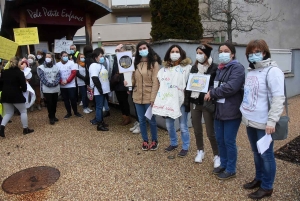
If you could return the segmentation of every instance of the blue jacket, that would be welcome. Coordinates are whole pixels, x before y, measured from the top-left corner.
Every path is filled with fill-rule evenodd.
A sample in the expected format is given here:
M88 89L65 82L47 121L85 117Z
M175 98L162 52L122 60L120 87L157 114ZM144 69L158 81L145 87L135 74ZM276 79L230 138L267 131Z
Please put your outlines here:
M236 60L232 60L232 61L225 65L225 66L222 70L218 69L216 74L215 81L221 81L223 84L216 88L211 89L210 94L211 98L216 99L214 100L225 98L225 103L216 103L215 119L222 120L231 120L241 118L241 113L239 109L243 99L243 87L245 80L245 67Z

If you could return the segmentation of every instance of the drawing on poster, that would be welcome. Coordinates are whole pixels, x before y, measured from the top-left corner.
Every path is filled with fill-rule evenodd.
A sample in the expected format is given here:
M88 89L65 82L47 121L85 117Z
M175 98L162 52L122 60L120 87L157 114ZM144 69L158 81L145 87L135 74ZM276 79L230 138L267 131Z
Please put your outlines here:
M119 61L120 66L123 68L128 69L132 64L132 60L129 56L125 55L121 57Z
M119 73L133 72L135 70L133 64L132 52L130 51L126 51L128 52L123 52L117 53L117 58L119 70Z
M190 74L187 87L187 90L191 91L195 91L205 93L207 93L210 79L210 75L191 74Z

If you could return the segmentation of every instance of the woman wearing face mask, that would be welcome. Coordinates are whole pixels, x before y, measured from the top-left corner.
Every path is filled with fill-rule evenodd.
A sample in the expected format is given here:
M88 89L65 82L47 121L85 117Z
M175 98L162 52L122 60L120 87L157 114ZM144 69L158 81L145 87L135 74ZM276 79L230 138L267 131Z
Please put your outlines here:
M83 106L83 112L87 114L93 111L89 108L88 107L87 89L86 83L85 82L87 74L87 71L85 63L85 57L83 54L79 53L77 59L76 64L73 64L76 66L77 70L77 75L76 73L77 79L77 83L79 90L80 91L82 100L81 99Z
M40 109L41 111L41 101L40 84L40 79L37 73L37 68L38 66L36 61L35 60L35 56L33 54L29 54L28 56L28 60L29 66L31 69L32 77L29 82L31 86L34 90L36 95L35 105L39 111ZM33 111L34 109L34 105L30 107L30 111Z
M119 74L119 81L114 85L115 86L111 89L114 90L117 97L122 114L122 123L120 123L124 126L127 125L131 123L130 114L130 108L128 100L128 88L124 86L124 75L119 73L117 57L117 55L114 59L113 68L111 76L112 80L116 74ZM125 50L124 46L121 44L117 46L115 50L116 53L120 52L124 52Z
M10 59L10 67L6 70L1 73L1 80L2 90L1 99L5 112L5 114L2 120L0 130L0 136L5 137L4 129L6 125L14 114L14 107L16 107L20 113L22 125L23 125L23 134L25 135L34 132L34 130L28 128L28 123L27 110L25 104L26 100L22 92L27 92L27 85L26 80L23 73L20 69L19 64L20 66L19 57L14 57Z
M252 189L259 188L258 190L250 194L249 197L253 199L260 199L267 196L271 196L273 191L273 185L276 173L276 162L275 162L273 146L274 146L274 141L271 142L269 148L262 154L259 153L257 147L256 142L266 134L266 133L270 135L275 132L275 126L283 111L283 104L285 100L284 89L284 74L278 67L275 61L271 60L271 55L268 46L264 40L251 40L247 46L246 51L246 56L250 64L251 69L248 72L245 84L243 101L240 109L243 115L242 120L246 126L248 138L253 152L256 173L254 180L243 185L244 189Z
M45 60L45 53L42 51L38 50L37 53L36 57L39 65L40 65L44 64Z
M69 119L72 115L71 110L71 106L72 108L75 116L79 117L83 117L77 110L76 94L77 92L76 90L75 79L77 71L76 67L73 62L68 59L68 53L62 50L61 55L61 61L57 63L58 68L59 68L61 80L60 85L61 94L63 98L65 106L67 113L64 118L65 119Z
M105 68L103 64L105 60L104 56L104 52L102 48L97 48L93 51L92 56L93 60L94 58L94 63L91 64L89 68L90 83L90 87L93 89L94 93L94 97L96 105L95 104L96 112L96 117L90 122L93 124L97 124L97 130L100 131L107 131L109 130L103 120L103 107L104 103L105 95L106 94L110 92L110 86L108 76L108 72Z
M191 104L191 112L192 122L194 130L196 140L197 150L197 154L195 158L195 162L201 163L204 158L204 150L203 137L202 118L202 114L205 121L206 131L213 151L214 159L213 158L214 164L214 168L220 167L220 161L217 144L215 136L214 125L214 113L210 112L203 107L205 93L202 93L194 91L186 91L185 98L185 105ZM218 66L217 64L213 62L212 58L210 56L212 50L211 46L207 44L203 44L196 48L196 61L192 68L190 73L194 73L202 75L210 75L209 87L213 87L214 80Z
M236 167L237 155L236 138L241 120L241 112L238 110L243 98L243 94L242 90L245 78L245 70L242 64L239 63L235 58L236 51L234 46L230 43L226 43L219 46L219 62L220 62L214 82L214 87L206 94L204 99L208 100L212 99L216 100L216 107L214 124L220 157L221 165L213 170L213 172L219 180L224 180L232 178L236 176Z
M46 54L45 62L44 64L39 66L37 71L41 81L41 89L44 95L44 96L47 100L47 106L49 121L51 125L54 125L58 120L56 117L56 111L58 98L58 94L60 90L60 85L59 87L60 79L60 74L59 67L55 65L54 64L53 59L50 52Z
M166 117L166 126L169 134L170 140L170 146L164 149L167 151L171 151L175 150L178 146L177 136L176 131L175 124L175 119L179 117L181 135L182 143L182 148L178 155L180 157L184 157L187 155L190 143L190 136L188 128L187 119L188 113L190 109L189 105L185 106L184 104L184 96L186 85L191 68L191 60L187 58L184 50L178 45L172 45L167 51L165 55L163 65L164 67L160 69L157 76L160 83L160 87L155 100L152 112L153 114L161 116Z
M154 101L157 94L159 83L158 84L157 74L159 70L159 65L155 53L146 41L142 41L137 44L136 48L138 51L136 54L134 64L135 70L132 76L133 92L133 101L135 105L139 121L139 125L143 140L142 149L143 151L152 150L157 150L158 146L157 131L157 127L156 122L154 114L149 122L153 142L149 143L148 138L146 120L145 114L148 108L153 106ZM127 84L125 80L125 87Z

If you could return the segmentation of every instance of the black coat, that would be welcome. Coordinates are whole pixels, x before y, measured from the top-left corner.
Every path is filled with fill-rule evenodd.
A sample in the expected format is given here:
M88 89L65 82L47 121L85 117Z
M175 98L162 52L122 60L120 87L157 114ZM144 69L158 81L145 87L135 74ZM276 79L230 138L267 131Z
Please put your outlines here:
M124 77L123 73L121 74L120 74L119 78L119 82L115 85L114 89L111 90L118 91L128 91L128 88L124 86ZM112 77L116 74L119 73L118 65L117 60L117 55L114 59L113 68L111 77Z
M40 79L37 73L38 64L37 62L33 62L32 65L28 66L31 68L32 77L29 82L32 87L36 86L40 86Z
M2 103L25 103L26 101L25 97L24 97L22 92L26 92L27 90L27 86L24 74L19 68L15 67L16 68L10 68L6 70L2 71L0 80L2 88L2 93L1 97Z

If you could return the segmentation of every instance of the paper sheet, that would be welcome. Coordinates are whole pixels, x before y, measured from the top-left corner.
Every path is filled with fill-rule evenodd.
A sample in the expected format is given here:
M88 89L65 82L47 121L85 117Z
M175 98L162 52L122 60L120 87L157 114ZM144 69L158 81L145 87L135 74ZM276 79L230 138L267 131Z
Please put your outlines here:
M204 75L192 73L190 73L187 86L186 89L190 91L193 91L206 93L208 92L208 88L210 79L210 75Z
M132 72L125 72L124 74L123 72L124 78L124 79L127 83L126 87L128 87L132 86Z
M271 135L266 134L266 135L259 140L257 142L257 148L259 153L263 154L269 147L272 141L272 139Z
M145 117L149 119L150 121L153 115L152 112L152 108L153 107L149 106L145 114Z

